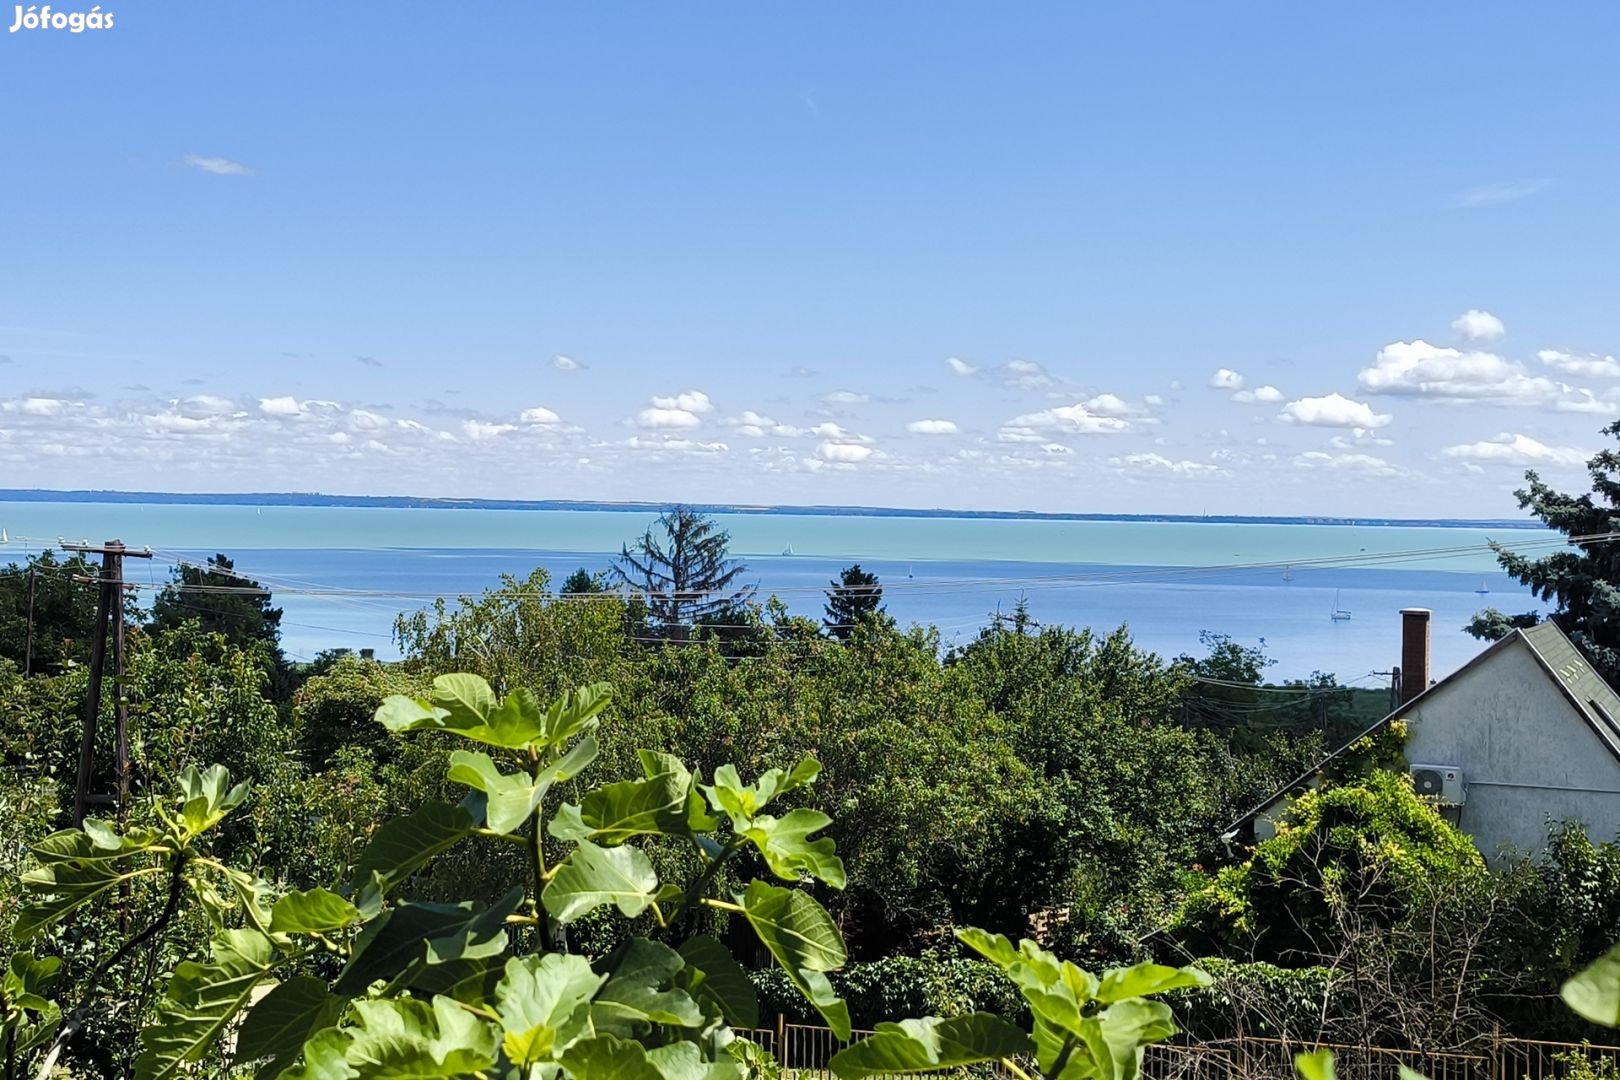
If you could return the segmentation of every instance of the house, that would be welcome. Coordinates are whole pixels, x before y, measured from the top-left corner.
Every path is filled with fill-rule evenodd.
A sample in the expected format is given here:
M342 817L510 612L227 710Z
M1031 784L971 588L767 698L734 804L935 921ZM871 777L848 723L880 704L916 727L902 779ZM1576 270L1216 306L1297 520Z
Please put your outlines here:
M1470 836L1488 859L1513 851L1534 851L1545 843L1549 822L1579 820L1594 840L1614 840L1620 831L1620 697L1589 665L1565 634L1550 622L1517 631L1493 643L1455 673L1429 686L1430 611L1410 608L1402 612L1402 661L1398 708L1363 734L1374 734L1396 721L1406 721L1409 733L1404 752L1418 792L1436 797L1444 814ZM1319 784L1324 768L1350 749L1347 744L1235 822L1225 835L1228 842L1261 841L1273 835L1290 797Z

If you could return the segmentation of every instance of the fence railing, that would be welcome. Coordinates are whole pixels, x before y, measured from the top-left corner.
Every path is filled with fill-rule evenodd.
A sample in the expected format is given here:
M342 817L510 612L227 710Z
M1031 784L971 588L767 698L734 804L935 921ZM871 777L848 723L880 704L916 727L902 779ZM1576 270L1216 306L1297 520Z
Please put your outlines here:
M1245 1037L1200 1044L1162 1044L1148 1047L1143 1057L1144 1080L1294 1080L1293 1057L1298 1053L1325 1047L1337 1054L1336 1072L1340 1080L1395 1080L1402 1065L1433 1080L1559 1080L1569 1074L1572 1061L1583 1058L1602 1074L1605 1066L1620 1076L1620 1047L1493 1037L1465 1049L1431 1050L1348 1044L1318 1044L1270 1038ZM779 1020L774 1028L738 1029L738 1033L773 1054L787 1080L831 1080L829 1060L844 1044L828 1028L791 1024ZM1007 1078L1013 1075L995 1066L982 1072L985 1077ZM852 1036L858 1040L872 1032L857 1029Z

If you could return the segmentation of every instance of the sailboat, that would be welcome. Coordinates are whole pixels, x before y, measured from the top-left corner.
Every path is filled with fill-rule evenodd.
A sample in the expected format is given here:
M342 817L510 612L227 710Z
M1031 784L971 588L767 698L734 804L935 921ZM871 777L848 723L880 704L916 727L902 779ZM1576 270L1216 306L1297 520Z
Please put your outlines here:
M1489 592L1488 584L1486 580L1482 579L1480 587L1474 591L1478 595L1487 595Z
M1291 563L1290 565L1286 565L1282 573L1282 579L1285 581L1290 581L1295 580Z
M1336 590L1334 607L1330 614L1331 621L1349 621L1352 617L1352 612L1340 606L1340 591Z
M0 528L0 544L5 544L9 543L9 536L4 528Z
M794 553L790 544L788 547L783 550L782 555L784 557L791 557Z

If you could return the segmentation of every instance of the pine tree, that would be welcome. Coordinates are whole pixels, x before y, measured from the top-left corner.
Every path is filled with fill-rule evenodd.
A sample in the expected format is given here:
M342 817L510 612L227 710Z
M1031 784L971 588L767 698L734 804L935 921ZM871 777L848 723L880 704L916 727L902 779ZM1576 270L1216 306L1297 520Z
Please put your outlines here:
M1502 569L1529 588L1539 599L1557 604L1549 618L1573 639L1600 673L1612 683L1620 683L1620 545L1610 540L1579 544L1534 559L1493 543ZM1608 448L1587 461L1593 492L1576 496L1555 491L1530 470L1525 475L1527 487L1514 493L1520 507L1572 540L1620 532L1620 451ZM1491 608L1476 614L1467 629L1479 638L1498 639L1515 628L1534 625L1542 617L1538 611L1511 616ZM1620 436L1620 421L1603 428L1605 435Z
M713 620L723 620L754 597L754 587L736 585L737 579L747 571L746 565L728 557L729 533L719 528L713 519L684 506L674 506L662 513L655 524L633 543L624 545L612 572L616 582L636 592L645 602L650 616L672 639L687 640L694 625Z
M582 566L571 573L562 584L561 595L580 595L601 593L605 591L604 575L600 572L594 574Z
M831 587L827 593L824 624L829 634L839 640L848 640L855 625L866 617L882 612L882 590L876 575L863 571L858 563L843 570L838 578L830 582Z
M271 590L234 571L234 562L224 554L217 554L207 559L207 565L181 564L174 568L172 582L157 595L151 611L150 628L155 632L176 628L188 621L197 620L206 633L219 633L238 647L262 642L279 668L284 663L279 645L282 610L272 606Z

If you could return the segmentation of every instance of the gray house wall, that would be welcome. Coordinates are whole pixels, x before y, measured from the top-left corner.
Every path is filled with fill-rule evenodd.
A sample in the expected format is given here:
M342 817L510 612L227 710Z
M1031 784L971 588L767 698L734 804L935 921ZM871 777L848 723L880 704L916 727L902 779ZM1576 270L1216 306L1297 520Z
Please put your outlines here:
M1462 770L1466 796L1456 821L1489 859L1510 849L1535 850L1544 845L1549 820L1575 819L1584 823L1593 840L1613 840L1620 832L1620 762L1564 696L1522 641L1508 642L1472 670L1441 684L1412 705L1406 757L1413 764L1458 766Z

